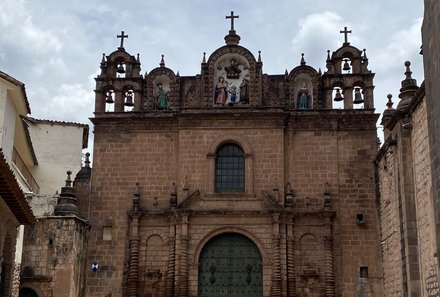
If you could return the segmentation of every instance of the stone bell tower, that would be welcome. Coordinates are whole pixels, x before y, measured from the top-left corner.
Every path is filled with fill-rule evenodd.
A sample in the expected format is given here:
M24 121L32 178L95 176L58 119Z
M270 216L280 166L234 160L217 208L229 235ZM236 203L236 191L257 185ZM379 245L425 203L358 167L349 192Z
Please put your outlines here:
M323 81L324 101L325 108L332 108L334 102L343 101L343 109L352 109L362 105L364 109L374 109L373 87L373 82L374 74L368 68L368 60L365 49L361 51L348 43L348 34L352 32L345 27L340 33L344 33L344 41L343 46L331 54L329 49L326 62L327 71L322 76Z
M139 55L136 58L126 52L123 45L124 41L128 36L123 31L117 37L121 39L120 44L116 51L107 56L104 53L100 65L101 73L96 79L95 115L106 111L123 112L128 109L132 109L139 112L141 108L142 75L141 74Z

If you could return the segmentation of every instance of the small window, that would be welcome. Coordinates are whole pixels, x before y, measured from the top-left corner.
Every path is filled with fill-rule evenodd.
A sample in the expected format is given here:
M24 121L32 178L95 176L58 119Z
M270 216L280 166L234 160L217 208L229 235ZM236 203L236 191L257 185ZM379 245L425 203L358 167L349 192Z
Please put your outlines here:
M244 153L241 147L237 145L233 144L225 144L219 148L216 155L215 176L215 186L216 192L244 192L245 186L245 174L244 169L245 165L244 158Z
M368 267L360 267L360 278L368 278Z
M110 226L104 226L103 229L103 240L106 241L111 241L112 239L112 227Z

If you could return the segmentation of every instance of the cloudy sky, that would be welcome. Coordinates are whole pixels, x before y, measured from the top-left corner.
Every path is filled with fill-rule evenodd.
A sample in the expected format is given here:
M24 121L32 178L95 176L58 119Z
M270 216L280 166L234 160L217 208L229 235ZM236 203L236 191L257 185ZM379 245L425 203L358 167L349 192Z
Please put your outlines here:
M119 46L119 40L115 37L122 29L129 36L124 43L125 50L133 55L140 54L142 73L149 72L159 65L161 53L165 55L166 66L183 75L195 75L199 73L203 51L208 55L224 44L224 37L228 32L230 24L224 17L232 10L241 17L236 21L235 29L241 37L241 44L257 56L259 49L262 53L263 72L270 74L283 74L286 69L290 70L299 64L301 52L305 54L307 65L324 70L327 49L334 51L343 44L343 36L339 32L345 25L354 32L348 37L352 45L361 49L366 48L369 59L369 67L375 74L375 102L378 113L383 111L388 93L393 94L396 102L404 70L403 62L409 59L412 63L413 76L420 84L423 78L422 58L419 54L421 43L420 31L423 13L423 1L411 0L370 0L366 1L344 0L274 0L270 1L250 0L222 0L218 1L200 0L183 1L179 0L143 0L117 1L83 0L62 1L52 0L0 0L0 70L25 83L33 117L88 123L94 109L94 78L99 71L99 64L103 53L109 54Z

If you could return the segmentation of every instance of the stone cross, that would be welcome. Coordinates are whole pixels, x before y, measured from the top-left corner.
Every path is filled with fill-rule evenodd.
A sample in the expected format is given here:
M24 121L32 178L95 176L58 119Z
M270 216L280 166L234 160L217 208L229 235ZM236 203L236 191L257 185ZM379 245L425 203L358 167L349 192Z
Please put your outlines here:
M120 48L123 48L123 44L124 38L128 38L128 35L124 35L124 31L121 31L121 35L117 35L117 38L120 38L121 40Z
M226 19L231 19L231 30L229 31L235 31L234 28L234 20L235 18L239 18L239 16L238 15L234 15L234 13L235 12L231 11L231 15L230 16L226 16Z
M348 33L352 33L352 31L351 30L347 30L347 27L344 27L344 30L339 32L344 34L345 41L344 44L348 44L349 43L348 40Z

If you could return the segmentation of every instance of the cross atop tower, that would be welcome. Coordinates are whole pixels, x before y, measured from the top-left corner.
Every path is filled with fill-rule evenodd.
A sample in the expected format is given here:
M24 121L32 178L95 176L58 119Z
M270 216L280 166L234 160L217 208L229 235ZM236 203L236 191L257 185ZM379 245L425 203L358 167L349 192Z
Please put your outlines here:
M348 33L352 33L352 31L351 30L347 30L347 27L344 27L344 30L342 30L339 32L344 34L344 36L345 42L344 40L344 45L348 45L349 44L348 39Z
M234 11L231 11L231 15L230 16L226 16L226 19L231 19L231 27L230 32L235 32L234 27L234 20L235 18L239 18L239 15L234 15Z
M128 35L124 35L124 31L121 31L121 35L116 35L118 36L116 37L121 39L120 47L118 48L123 48L123 44L124 38L128 38Z

